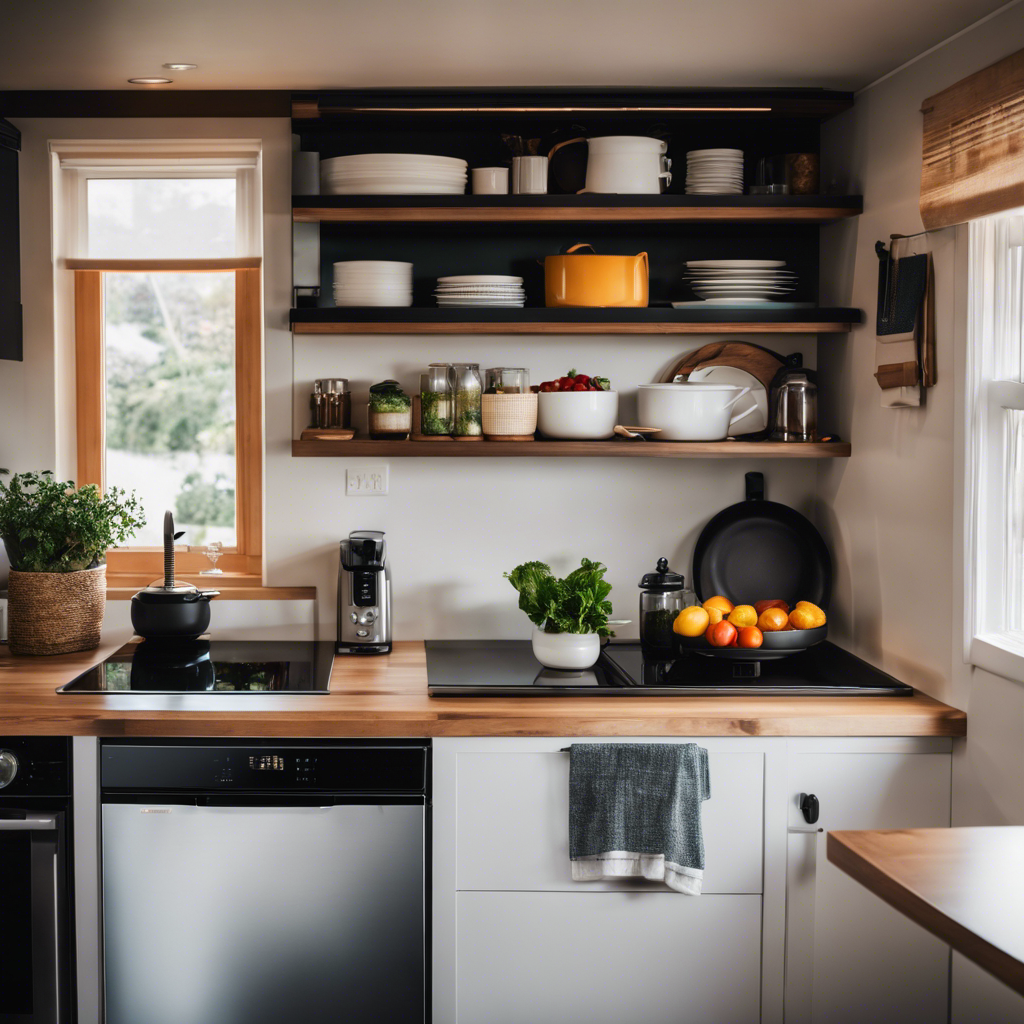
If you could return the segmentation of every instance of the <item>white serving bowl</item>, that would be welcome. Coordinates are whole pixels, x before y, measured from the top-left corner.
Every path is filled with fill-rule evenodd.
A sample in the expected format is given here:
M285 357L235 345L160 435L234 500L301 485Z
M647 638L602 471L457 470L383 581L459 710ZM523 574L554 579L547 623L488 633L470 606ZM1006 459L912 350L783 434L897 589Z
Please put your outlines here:
M692 382L642 384L638 386L638 417L641 426L656 428L660 431L654 438L659 441L717 441L726 439L733 424L745 418L756 406L756 400L751 398L747 405L736 409L741 399L750 392L751 388L726 383Z
M579 392L540 392L538 396L538 428L543 435L552 438L570 440L600 440L612 437L618 418L618 393L613 391L583 391Z
M548 634L535 626L532 636L532 647L534 655L543 666L558 670L580 670L588 668L595 664L600 654L600 637L598 633L576 634Z

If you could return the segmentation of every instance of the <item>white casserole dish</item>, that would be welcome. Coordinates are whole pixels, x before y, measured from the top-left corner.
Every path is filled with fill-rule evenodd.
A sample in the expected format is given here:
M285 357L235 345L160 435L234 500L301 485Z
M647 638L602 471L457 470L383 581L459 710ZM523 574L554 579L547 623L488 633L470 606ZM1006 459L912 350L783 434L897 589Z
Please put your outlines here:
M748 415L757 404L754 400L734 413L735 406L752 388L722 383L699 382L642 384L638 386L638 413L640 426L657 428L661 431L651 439L674 441L717 441L726 439L733 423L737 423Z

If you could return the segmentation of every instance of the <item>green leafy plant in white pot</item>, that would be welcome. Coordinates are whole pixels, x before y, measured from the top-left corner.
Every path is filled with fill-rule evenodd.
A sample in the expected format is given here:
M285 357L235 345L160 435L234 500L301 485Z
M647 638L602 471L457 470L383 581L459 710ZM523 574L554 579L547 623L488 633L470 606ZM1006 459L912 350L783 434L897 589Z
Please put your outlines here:
M0 479L0 533L11 565L8 583L8 641L11 653L41 655L65 654L94 648L99 645L106 595L106 553L110 547L127 542L146 521L135 496L113 486L104 496L94 484L76 488L73 482L61 482L48 472L14 474L7 483Z
M612 587L604 579L606 566L583 558L580 567L563 579L555 577L548 565L537 561L524 563L505 575L519 594L519 607L534 625L532 644L535 657L545 667L564 670L579 670L591 667L599 658L601 638L615 635L608 628L612 605L607 599Z

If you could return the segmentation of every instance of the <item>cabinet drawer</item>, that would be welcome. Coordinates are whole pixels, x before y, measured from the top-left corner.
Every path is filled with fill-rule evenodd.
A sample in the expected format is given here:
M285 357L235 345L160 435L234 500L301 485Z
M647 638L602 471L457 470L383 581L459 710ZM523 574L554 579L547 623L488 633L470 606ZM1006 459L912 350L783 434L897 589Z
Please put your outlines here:
M663 1024L675 1020L693 1024L755 1024L760 1015L760 954L761 898L755 895L684 896L667 892L591 892L580 898L557 892L459 892L458 897L458 1024L536 1024L540 1022L585 1021L589 1024Z
M616 882L574 883L571 879L568 832L568 796L569 754L557 751L522 752L459 752L457 760L457 889L462 890L530 890L584 893L593 891L651 888L651 882ZM703 828L706 856L703 893L761 893L762 884L763 755L759 752L711 752L708 757L712 797L703 804Z

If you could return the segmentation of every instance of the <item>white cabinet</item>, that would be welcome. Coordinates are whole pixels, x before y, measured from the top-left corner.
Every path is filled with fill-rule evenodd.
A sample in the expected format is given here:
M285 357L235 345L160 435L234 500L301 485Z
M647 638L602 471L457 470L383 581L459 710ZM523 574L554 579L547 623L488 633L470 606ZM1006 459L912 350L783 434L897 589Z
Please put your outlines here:
M950 754L900 752L791 752L789 762L790 809L787 860L787 904L785 1024L888 1024L943 1024L947 1021L949 948L878 898L826 860L825 835L829 830L946 827L950 821ZM809 828L799 807L801 794L812 793L819 799L820 817L814 827L823 831L793 831Z

